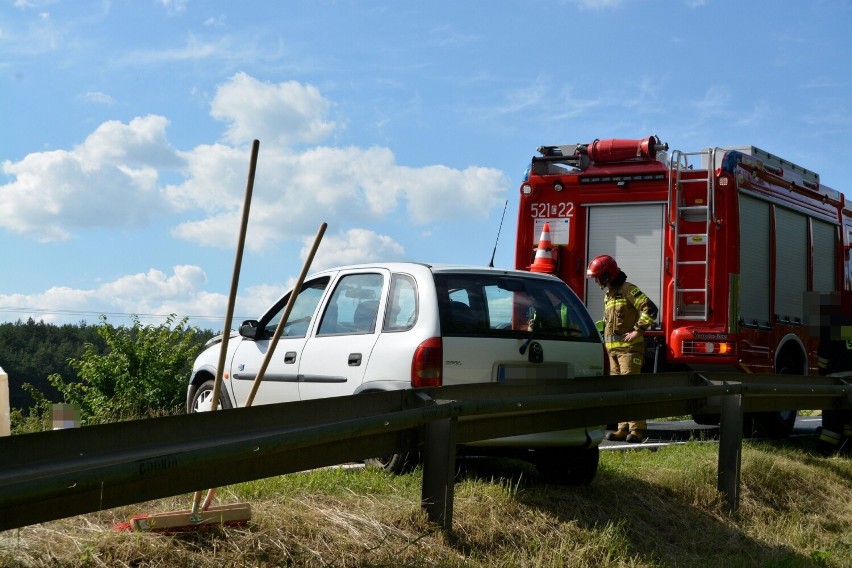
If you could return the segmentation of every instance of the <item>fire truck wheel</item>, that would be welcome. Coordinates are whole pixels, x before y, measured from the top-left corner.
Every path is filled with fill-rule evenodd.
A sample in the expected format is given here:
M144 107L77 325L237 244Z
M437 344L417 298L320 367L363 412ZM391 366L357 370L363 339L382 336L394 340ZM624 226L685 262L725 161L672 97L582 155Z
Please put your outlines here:
M757 435L764 435L772 439L784 439L791 435L794 427L797 414L797 410L781 410L783 411L754 413L750 416L754 422L754 430ZM807 369L804 364L804 356L786 348L776 363L776 374L788 374L807 373Z
M530 461L535 465L538 470L541 481L551 484L577 486L590 484L596 475L599 462L599 448L597 446L590 448L550 448L536 450L535 455Z

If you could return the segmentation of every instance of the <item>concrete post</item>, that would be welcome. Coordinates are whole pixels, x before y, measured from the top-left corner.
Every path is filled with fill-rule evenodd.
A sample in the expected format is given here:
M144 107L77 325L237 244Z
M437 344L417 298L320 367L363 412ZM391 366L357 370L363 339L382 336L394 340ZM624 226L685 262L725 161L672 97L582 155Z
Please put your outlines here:
M11 432L10 419L10 399L8 381L8 376L0 366L0 436L9 436Z

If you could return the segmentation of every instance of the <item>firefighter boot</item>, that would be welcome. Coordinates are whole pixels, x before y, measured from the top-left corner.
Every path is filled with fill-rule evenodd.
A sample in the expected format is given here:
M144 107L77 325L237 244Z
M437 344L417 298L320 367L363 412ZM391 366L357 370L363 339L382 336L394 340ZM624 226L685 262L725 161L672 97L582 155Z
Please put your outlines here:
M608 432L605 437L608 441L624 441L628 438L629 434L629 430L626 428L622 429L620 428L613 432Z
M852 455L852 421L845 423L843 429L843 438L841 442L839 450L841 454L846 455Z
M625 440L629 443L642 443L645 439L645 430L631 430Z
M646 437L645 435L647 427L647 424L645 420L639 420L641 421L629 422L629 433L625 440L629 443L640 443L644 441Z
M822 427L817 442L817 449L824 457L832 456L839 451L841 444L841 434L828 430L824 427Z

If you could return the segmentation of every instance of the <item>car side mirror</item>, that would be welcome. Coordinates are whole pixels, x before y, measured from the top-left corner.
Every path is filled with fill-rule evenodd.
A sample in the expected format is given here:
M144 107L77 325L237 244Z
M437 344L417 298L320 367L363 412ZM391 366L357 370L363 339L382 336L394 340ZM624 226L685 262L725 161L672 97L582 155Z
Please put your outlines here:
M240 336L251 339L257 339L259 329L257 320L246 320L240 325L239 332Z

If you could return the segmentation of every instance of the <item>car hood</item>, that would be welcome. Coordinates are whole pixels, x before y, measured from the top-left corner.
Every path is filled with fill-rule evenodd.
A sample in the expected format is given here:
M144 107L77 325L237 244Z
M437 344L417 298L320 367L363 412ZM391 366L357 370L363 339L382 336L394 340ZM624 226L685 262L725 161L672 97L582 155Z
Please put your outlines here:
M220 334L213 337L207 341L204 345L204 349L207 349L218 344L222 343L225 334ZM229 340L239 336L238 332L232 330L229 336Z

